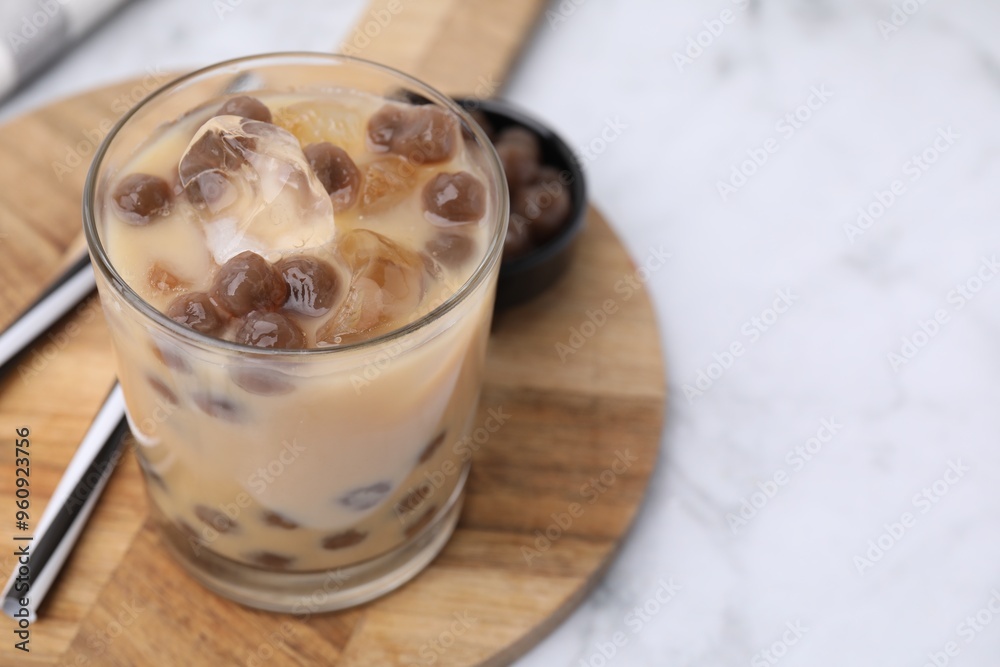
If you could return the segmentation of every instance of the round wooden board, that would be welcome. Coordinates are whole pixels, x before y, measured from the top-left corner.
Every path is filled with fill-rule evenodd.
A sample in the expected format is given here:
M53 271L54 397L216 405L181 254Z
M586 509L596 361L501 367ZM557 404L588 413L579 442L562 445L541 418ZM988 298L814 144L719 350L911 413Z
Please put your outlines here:
M31 629L30 654L14 650L11 641L0 642L0 665L123 665L330 664L365 667L427 664L465 666L506 665L549 633L595 585L625 537L642 500L657 458L665 405L664 371L655 317L645 292L623 288L636 269L603 218L592 209L572 270L554 289L528 305L500 314L495 323L481 408L510 416L476 455L461 523L447 547L426 571L395 593L355 610L307 617L252 611L206 592L169 559L150 524L139 470L131 454L124 457L67 567ZM8 322L52 276L79 231L82 183L95 144L142 85L133 82L96 91L49 106L0 128L0 323ZM16 427L31 429L32 521L36 520L113 379L113 360L97 301L92 298L25 357L15 371L0 381L0 432L9 445ZM12 498L13 454L0 457L0 498ZM13 549L1 549L0 573L5 579L14 567ZM13 518L0 521L3 544L13 545ZM612 315L588 318L605 307Z

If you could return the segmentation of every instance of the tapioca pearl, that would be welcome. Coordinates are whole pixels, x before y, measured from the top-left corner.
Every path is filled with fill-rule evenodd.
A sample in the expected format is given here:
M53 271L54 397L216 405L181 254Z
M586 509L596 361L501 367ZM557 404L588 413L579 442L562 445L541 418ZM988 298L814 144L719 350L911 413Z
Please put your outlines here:
M244 251L228 260L216 273L210 294L214 302L227 312L235 316L242 316L256 310L268 311L278 309L285 303L288 293L288 287L280 272L262 257L251 251Z
M538 171L541 154L539 142L535 134L524 128L515 126L503 129L494 141L495 148L504 170L510 189L515 190L520 186L528 183L536 177Z
M457 232L440 232L425 244L425 252L443 265L453 269L462 266L471 258L476 248L475 241L468 235Z
M479 221L484 216L486 208L486 190L482 182L466 171L454 173L439 173L424 186L422 197L424 210L429 216L432 222L445 223L469 223Z
M303 349L306 345L306 336L300 327L288 317L279 313L255 311L245 317L235 337L237 343L263 349Z
M322 539L321 544L322 548L326 550L337 550L347 548L358 545L367 538L368 533L352 529L346 531L327 536Z
M229 374L234 383L248 393L264 396L274 396L288 394L295 390L296 386L291 377L284 374L279 371L262 368L242 367L234 367L229 369Z
M148 383L157 395L159 397L171 405L176 405L180 402L177 395L164 381L157 377L152 375L147 375L146 379Z
M287 570L297 559L293 556L265 551L257 551L244 555L246 561L265 569L276 570Z
M335 213L350 208L356 201L360 190L361 172L348 153L343 149L328 142L307 145L303 152L314 172L331 198Z
M127 223L137 226L144 226L166 216L170 213L173 197L172 187L162 178L148 174L134 173L123 178L114 189L111 197L116 210Z
M396 504L395 511L397 516L403 516L419 509L433 494L433 488L428 482L424 482L414 488Z
M234 401L228 397L206 393L197 393L191 398L198 408L207 415L221 420L233 423L241 423L245 421L245 411Z
M433 505L413 523L405 528L404 532L405 538L411 538L415 536L431 523L435 516L438 510L437 506Z
M170 303L165 312L168 317L182 325L209 336L219 336L226 327L228 319L216 306L208 294L201 292L192 292L177 297Z
M236 201L236 190L226 174L218 171L206 170L192 177L185 189L185 193L189 201L198 209L204 209L208 207L226 208Z
M196 517L206 525L210 527L219 533L224 534L238 531L238 526L234 520L225 514L215 509L209 507L205 505L200 504L195 506L194 511Z
M202 134L186 151L180 161L178 168L182 181L204 171L214 169L226 171L236 171L248 163L246 152L254 150L257 144L256 138L233 132L212 129Z
M258 99L250 96L238 96L228 100L217 110L216 115L234 115L257 121L271 124L272 116L270 109L262 102Z
M261 515L263 521L266 525L286 530L293 530L299 528L299 524L279 513L268 510L264 510Z
M374 507L381 503L390 492L392 487L390 483L385 481L381 481L376 483L350 491L339 498L337 502L346 508L358 511L365 511Z
M417 164L425 163L430 164L444 162L450 159L455 153L458 124L457 118L449 111L430 105L411 108L404 122L395 133L392 144L392 151Z
M374 113L369 120L367 130L368 140L376 152L388 152L391 147L394 134L401 125L404 117L404 107L397 105L387 104Z
M446 431L443 431L425 446L420 455L418 461L420 463L425 463L431 459L436 451L444 442L446 438Z
M187 374L191 372L191 366L181 351L169 346L154 343L151 347L152 352L155 358L161 362L165 367L178 372Z
M321 316L328 313L338 298L340 291L340 281L334 268L326 262L306 255L300 255L283 258L274 265L288 286L288 296L283 308L311 316Z
M230 180L230 175L240 171L248 162L245 152L252 151L256 146L256 140L252 137L212 130L204 133L185 151L178 163L178 173L187 198L196 209L203 210L207 207L218 209L226 207L234 202L238 190Z
M454 155L458 122L456 117L450 112L432 105L410 106L387 104L369 118L368 129L369 147L375 152L390 152L399 155L416 164L432 164L446 161Z
M520 189L512 201L512 210L531 222L529 229L534 242L543 243L556 235L568 222L572 208L572 200L568 189L557 180L532 183Z

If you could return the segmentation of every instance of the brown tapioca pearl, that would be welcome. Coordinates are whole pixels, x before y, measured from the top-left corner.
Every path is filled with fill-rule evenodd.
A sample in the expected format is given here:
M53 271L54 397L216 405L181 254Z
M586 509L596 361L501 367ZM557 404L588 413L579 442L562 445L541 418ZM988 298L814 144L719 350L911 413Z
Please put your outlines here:
M451 268L457 268L470 259L476 247L474 240L465 234L449 232L441 232L425 244L425 250L428 254L442 264Z
M293 530L299 528L299 524L278 513L268 510L264 510L262 513L263 520L266 525L287 530Z
M557 234L568 220L572 207L571 197L567 188L556 180L536 183L523 187L517 192L512 201L512 209L531 222L530 231L532 238L539 243L543 243Z
M417 164L432 164L448 161L455 153L456 137L459 124L456 117L450 112L432 105L425 105L412 110L407 120L393 138L393 151L398 154Z
M182 156L177 170L189 201L197 208L228 204L230 199L234 197L236 191L225 173L239 170L248 161L242 151L252 149L257 145L253 138L222 133L212 130L201 135Z
M517 126L513 126L504 129L495 140L494 144L504 169L507 180L512 189L532 181L537 175L541 154L539 142L535 134L524 128Z
M290 393L295 390L295 385L289 377L278 371L260 368L235 367L230 369L229 373L231 378L236 385L248 392L256 395L269 396L282 395Z
M244 251L228 260L217 272L210 292L215 303L234 316L243 316L255 310L276 310L284 304L288 295L288 287L280 272L262 257L251 251Z
M402 106L387 104L381 108L370 117L367 130L368 139L374 150L381 152L388 152L391 147L393 136L403 121L404 113Z
M360 190L361 172L348 153L343 149L328 142L307 145L303 152L311 167L331 198L335 213L350 208L356 201Z
M359 544L367 537L368 533L352 529L347 531L324 537L321 543L323 549L330 550L335 550L347 548Z
M356 511L364 511L372 508L379 504L388 494L392 488L389 482L382 481L367 486L352 490L339 498L338 502L343 506Z
M535 248L530 231L530 222L518 214L511 214L508 227L504 241L503 257L502 258L504 262L510 261L516 259L525 255Z
M257 121L268 123L272 123L272 115L270 109L262 102L254 97L246 96L239 96L227 100L219 109L215 115L235 115Z
M190 283L178 277L159 262L154 262L147 273L147 281L150 287L159 292L178 292L190 287Z
M567 188L573 181L573 176L569 171L561 170L549 165L542 165L539 168L535 181L541 183L557 183Z
M192 292L176 297L166 309L165 314L176 322L206 335L217 336L225 329L228 320L216 307L209 295L201 292Z
M320 316L328 313L339 296L340 284L336 271L327 263L312 257L302 255L285 258L274 264L288 286L288 296L283 308L311 316Z
M425 447L421 453L418 462L420 463L424 463L430 460L439 447L444 443L446 436L446 431L443 431L438 435L429 443Z
M193 400L196 406L206 414L215 418L234 423L239 423L244 421L244 414L242 409L233 401L225 397L213 395L208 393L201 393L193 395Z
M154 356L166 367L182 373L191 373L191 367L180 351L160 345L154 344L151 347Z
M238 526L235 521L225 514L217 510L200 504L195 506L194 511L197 518L205 524L221 534L238 531Z
M368 126L368 136L370 147L374 152L390 152L399 155L416 164L432 164L446 161L454 154L458 122L454 115L447 111L431 105L405 106L387 104L370 118Z
M289 318L279 313L271 312L254 311L247 315L235 337L235 342L245 345L265 349L303 349L306 345L306 337L301 328Z
M479 221L486 212L486 191L484 185L470 173L462 171L455 173L439 173L425 185L422 195L424 210L433 217L434 222L457 223L467 223Z
M405 515L417 510L433 495L433 489L429 483L425 482L409 492L406 496L397 503L395 509L397 516Z
M418 519L404 530L404 534L406 538L412 538L423 530L434 518L438 510L437 506L433 505Z
M135 173L127 176L120 181L112 193L112 202L125 221L130 224L140 226L146 225L169 214L173 197L172 189L164 179L149 174Z
M177 405L179 400L176 394L163 380L151 375L146 376L147 381L156 393L159 396L168 403L172 405Z
M248 554L244 557L247 561L266 569L281 570L288 569L291 564L295 561L295 557L266 551L259 551Z
M246 152L256 150L256 138L228 131L221 131L217 129L211 129L204 132L188 149L181 160L178 169L182 180L207 169L219 169L227 171L236 171L248 162Z
M190 202L197 208L202 210L208 207L216 207L220 210L232 204L236 197L236 190L225 174L219 171L207 170L191 178L185 190L185 194Z

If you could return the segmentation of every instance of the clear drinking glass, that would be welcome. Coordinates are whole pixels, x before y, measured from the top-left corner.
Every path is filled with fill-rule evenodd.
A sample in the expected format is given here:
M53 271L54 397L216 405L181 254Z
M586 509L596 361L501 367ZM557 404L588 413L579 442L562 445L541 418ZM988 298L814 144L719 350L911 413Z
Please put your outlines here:
M215 592L256 608L303 613L333 610L362 603L398 587L421 571L444 546L457 523L470 462L468 449L454 446L468 433L475 417L507 216L507 189L497 157L483 131L455 104L426 85L389 68L345 56L299 53L256 56L222 63L178 79L150 95L116 125L95 156L84 194L84 224L137 450L153 512L169 550L198 581ZM466 147L486 178L488 237L473 275L442 302L411 324L368 340L330 348L295 350L263 350L209 337L174 322L139 296L119 273L105 246L107 190L134 154L155 142L187 113L227 94L322 94L346 89L444 107L459 118Z

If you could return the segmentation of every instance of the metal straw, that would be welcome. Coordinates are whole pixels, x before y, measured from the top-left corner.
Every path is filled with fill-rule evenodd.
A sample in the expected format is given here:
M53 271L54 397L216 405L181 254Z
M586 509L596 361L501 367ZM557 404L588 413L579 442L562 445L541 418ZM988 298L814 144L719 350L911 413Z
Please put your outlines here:
M0 335L0 377L17 362L21 353L95 289L95 279L88 255L85 253L56 278L42 294L4 331Z
M29 623L35 621L38 609L67 559L121 455L124 439L129 432L120 385L116 382L68 466L45 510L33 536L22 540L18 545L27 545L28 556L16 566L3 592L3 611L13 618L22 608L27 610Z

